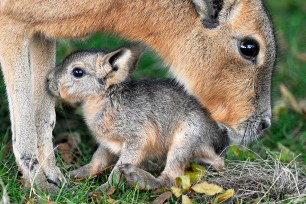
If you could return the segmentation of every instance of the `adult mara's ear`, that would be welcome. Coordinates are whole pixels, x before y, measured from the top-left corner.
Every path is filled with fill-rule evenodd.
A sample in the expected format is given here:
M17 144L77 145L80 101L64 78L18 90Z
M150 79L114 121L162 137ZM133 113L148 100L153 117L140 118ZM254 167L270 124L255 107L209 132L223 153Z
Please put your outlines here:
M98 58L97 62L99 71L98 72L99 81L106 84L111 85L120 83L126 80L131 74L135 69L142 53L144 52L145 46L139 43L135 43L128 46L120 48L103 56L100 57L101 59Z
M224 0L192 0L193 3L202 21L204 27L212 29L212 28L216 28L219 24L218 17L219 13L221 10L223 6Z

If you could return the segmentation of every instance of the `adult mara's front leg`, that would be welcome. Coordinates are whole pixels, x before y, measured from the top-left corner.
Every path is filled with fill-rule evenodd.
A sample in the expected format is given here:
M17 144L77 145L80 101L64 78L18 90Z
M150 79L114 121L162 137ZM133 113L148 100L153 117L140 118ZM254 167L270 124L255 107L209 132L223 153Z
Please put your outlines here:
M56 164L52 139L52 132L55 125L56 120L55 109L55 100L53 96L49 94L46 88L46 76L50 70L50 69L55 67L55 50L56 46L54 40L47 39L41 35L34 35L31 39L29 48L30 52L30 63L33 76L32 79L32 85L33 95L35 107L35 120L37 136L38 160L41 165L41 167L49 182L53 182L56 186L61 186L62 183L66 181Z
M25 179L31 182L31 184L36 183L43 188L51 190L58 190L54 182L49 182L44 173L38 157L37 140L37 134L35 120L35 105L33 97L33 91L31 83L31 70L29 56L29 51L30 37L27 33L26 25L14 21L0 15L0 60L6 86L9 105L12 130L13 148L14 153L17 163L21 170Z

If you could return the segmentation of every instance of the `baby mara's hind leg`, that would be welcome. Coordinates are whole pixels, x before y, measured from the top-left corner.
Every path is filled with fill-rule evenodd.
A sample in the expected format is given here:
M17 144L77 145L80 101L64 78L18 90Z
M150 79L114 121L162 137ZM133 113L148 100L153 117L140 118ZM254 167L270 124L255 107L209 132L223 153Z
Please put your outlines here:
M180 160L175 159L173 159L177 157L172 157L167 160L167 162L166 166L164 170L159 177L155 177L151 174L150 173L131 164L124 164L119 166L119 170L125 178L128 185L133 186L137 185L140 189L146 190L150 190L157 189L163 187L170 187L175 185L175 178L182 176L184 174L185 162Z
M148 172L135 166L136 165L128 164L120 165L119 168L120 171L126 180L128 185L132 186L137 185L141 189L149 190L164 187L170 187L175 185L175 179L183 175L184 173L184 169L188 160L190 153L189 149L184 147L177 146L177 144L173 144L167 155L166 165L163 171L160 176L156 178Z
M140 189L144 189L148 190L163 187L169 187L175 185L175 179L183 175L185 166L190 160L193 155L194 149L199 147L196 134L201 132L200 129L186 123L183 123L178 126L173 133L172 141L170 141L169 149L167 155L166 164L164 170L159 177L156 178L148 172L145 171L130 164L120 166L120 170L127 181L128 185L138 185Z
M70 172L70 177L75 178L84 178L93 176L101 169L111 164L115 157L110 151L103 146L101 145L100 144L98 148L92 157L91 162L75 170Z
M204 163L210 164L217 172L221 173L225 171L225 167L224 158L223 158L215 153L215 150L212 148L214 147L205 146L199 151L195 154L197 155L195 160L198 161L200 161Z

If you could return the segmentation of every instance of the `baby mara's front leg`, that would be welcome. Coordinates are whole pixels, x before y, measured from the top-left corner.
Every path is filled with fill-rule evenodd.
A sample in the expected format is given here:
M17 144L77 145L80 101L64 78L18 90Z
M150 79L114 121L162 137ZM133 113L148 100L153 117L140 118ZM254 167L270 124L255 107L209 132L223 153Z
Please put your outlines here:
M75 178L85 178L93 176L101 169L106 167L111 164L115 157L115 155L113 154L106 148L102 145L99 145L98 149L97 149L92 158L90 162L90 163L87 164L77 169L70 172L70 177Z

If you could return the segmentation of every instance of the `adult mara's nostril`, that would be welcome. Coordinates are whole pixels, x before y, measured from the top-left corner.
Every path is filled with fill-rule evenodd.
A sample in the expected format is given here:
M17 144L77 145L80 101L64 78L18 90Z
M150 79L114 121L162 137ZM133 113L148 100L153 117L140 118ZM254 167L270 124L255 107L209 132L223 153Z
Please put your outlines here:
M260 127L258 127L262 129L260 130L264 130L270 127L271 125L271 120L269 119L262 119L260 123Z

